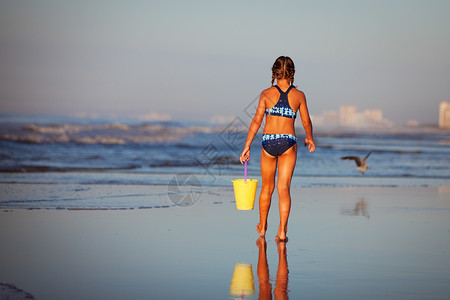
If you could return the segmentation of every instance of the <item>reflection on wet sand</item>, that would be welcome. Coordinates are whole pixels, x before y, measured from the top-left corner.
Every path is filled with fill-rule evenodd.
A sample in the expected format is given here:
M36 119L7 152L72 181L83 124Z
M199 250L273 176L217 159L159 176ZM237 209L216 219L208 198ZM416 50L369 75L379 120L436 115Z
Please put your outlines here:
M365 200L364 198L360 198L360 200L355 204L354 208L350 209L342 209L341 212L342 215L357 216L364 216L368 218L370 217L369 215L368 204Z
M231 282L230 289L230 294L233 299L245 299L246 296L250 296L254 294L254 281L252 268L252 264L242 263L236 263L235 266Z
M265 239L260 237L256 243L259 249L259 253L258 262L257 272L259 284L259 299L272 299L272 286L270 282L270 278L266 252L267 246ZM279 259L275 285L273 292L275 299L288 299L288 274L287 251L285 242L278 242L277 247Z
M270 281L269 269L268 267L266 250L267 246L265 239L261 237L255 242L259 249L258 263L257 270L257 274L259 282L259 299L272 299L272 293L271 295L272 287Z
M235 266L230 287L230 294L233 299L245 299L249 297L253 299L253 295L255 291L253 273L251 264L243 263L237 263ZM257 272L259 284L259 295L258 299L272 299L272 287L267 259L267 244L265 238L260 237L256 242L256 244L259 250ZM289 272L288 268L286 242L277 242L278 259L278 267L276 276L275 287L273 290L274 299L288 299L288 276Z

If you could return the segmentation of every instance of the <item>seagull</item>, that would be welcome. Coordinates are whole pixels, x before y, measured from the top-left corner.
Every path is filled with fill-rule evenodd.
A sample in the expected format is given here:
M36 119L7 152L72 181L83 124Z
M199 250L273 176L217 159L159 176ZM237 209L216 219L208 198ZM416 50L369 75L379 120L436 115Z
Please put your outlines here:
M346 160L354 160L357 166L357 170L361 172L364 176L364 172L369 169L370 169L366 164L366 160L367 160L371 153L370 151L361 162L361 160L359 156L351 156L341 157L341 159Z

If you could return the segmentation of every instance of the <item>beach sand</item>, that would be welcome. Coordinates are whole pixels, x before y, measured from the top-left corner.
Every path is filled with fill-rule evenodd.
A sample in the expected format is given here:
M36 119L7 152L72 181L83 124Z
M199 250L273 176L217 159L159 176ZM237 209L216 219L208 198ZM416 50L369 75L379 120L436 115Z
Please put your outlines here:
M235 268L244 265L252 276L244 299L257 299L264 286L259 281L268 276L271 289L264 291L271 293L276 286L282 289L287 279L287 293L291 299L450 299L450 187L322 187L306 188L294 187L285 261L279 254L275 240L278 222L278 201L275 195L268 221L266 260L268 269L262 268L255 227L258 221L258 204L253 211L238 211L235 206L232 186L204 188L198 202L188 207L171 206L169 198L164 198L169 207L120 210L45 210L1 209L0 214L0 256L2 260L0 271L0 282L12 284L40 299L243 299L234 289L230 289ZM104 192L120 188L122 194L136 195L133 186L109 187Z

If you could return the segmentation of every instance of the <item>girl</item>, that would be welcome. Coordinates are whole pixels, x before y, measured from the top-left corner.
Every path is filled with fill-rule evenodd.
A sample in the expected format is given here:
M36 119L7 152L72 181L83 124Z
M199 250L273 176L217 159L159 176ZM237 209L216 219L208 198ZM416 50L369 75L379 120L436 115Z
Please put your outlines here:
M260 236L264 238L267 227L267 218L271 203L271 197L275 187L275 176L278 164L277 190L279 197L279 203L280 221L276 241L286 241L287 225L291 206L290 185L297 156L297 139L295 135L294 123L298 110L306 134L305 143L310 153L315 150L312 132L312 126L304 93L298 90L293 86L295 69L292 59L286 56L279 56L272 67L272 86L261 93L257 110L250 126L245 146L240 157L241 163L250 159L250 146L261 124L266 113L266 120L263 132L261 156L261 165L262 187L259 201L260 223L255 227ZM273 85L275 79L277 84Z

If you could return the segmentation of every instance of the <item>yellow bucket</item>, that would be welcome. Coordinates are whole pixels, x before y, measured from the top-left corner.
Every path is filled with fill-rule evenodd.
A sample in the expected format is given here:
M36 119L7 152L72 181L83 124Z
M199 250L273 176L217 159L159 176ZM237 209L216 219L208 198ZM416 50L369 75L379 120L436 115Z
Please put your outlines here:
M251 179L243 180L245 179L232 179L235 194L236 206L238 210L253 210L255 199L257 187L259 180Z
M252 269L252 265L244 263L237 263L235 266L233 276L231 281L230 290L230 296L239 296L250 295L254 294L255 289L254 286L254 281ZM240 297L239 299L244 299Z

